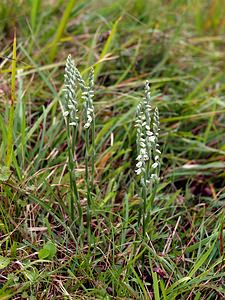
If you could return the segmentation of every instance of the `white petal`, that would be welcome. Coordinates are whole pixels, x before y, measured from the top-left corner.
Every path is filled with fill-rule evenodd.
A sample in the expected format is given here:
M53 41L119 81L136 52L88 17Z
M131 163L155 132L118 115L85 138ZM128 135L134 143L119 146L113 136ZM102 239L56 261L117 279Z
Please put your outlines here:
M145 143L141 141L140 142L140 146L144 148L146 147Z
M147 136L152 136L154 134L150 131L146 131Z
M90 123L86 123L84 126L85 129L88 129L89 128L91 124Z
M69 115L69 111L65 111L63 114L64 118L65 117Z
M155 141L155 137L154 136L150 136L149 138L148 136L148 140L151 144L151 142L154 143Z
M137 169L136 171L135 169L136 174L138 175L142 172L141 169Z
M156 161L154 164L153 162L152 168L154 169L158 167L158 163Z
M156 182L159 181L159 177L155 174L152 174L150 178L152 180Z
M136 165L137 168L140 168L142 165L143 164L142 161L139 161Z

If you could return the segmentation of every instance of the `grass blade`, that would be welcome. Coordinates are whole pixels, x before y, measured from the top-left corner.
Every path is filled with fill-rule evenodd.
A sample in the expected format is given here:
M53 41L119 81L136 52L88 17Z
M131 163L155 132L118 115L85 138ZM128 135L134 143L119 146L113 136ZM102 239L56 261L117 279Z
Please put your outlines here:
M6 166L9 167L10 167L12 159L13 143L13 134L14 114L14 106L16 95L15 96L16 74L16 31L14 32L13 49L12 66L11 85L11 99L9 116L8 131L8 142L7 147L6 162Z
M33 30L34 31L36 27L37 15L38 15L41 2L41 0L33 0L31 3L32 7L31 5L31 17L30 15L31 21L31 26Z
M113 26L110 34L106 42L100 55L99 60L96 65L95 70L95 75L96 79L97 79L100 72L102 68L102 63L104 60L104 58L108 53L110 49L116 33L118 25L121 19L121 17L119 17L116 21Z
M67 5L60 22L55 35L54 39L52 43L52 47L49 56L50 61L53 61L55 57L57 51L58 43L62 36L67 23L68 19L75 4L75 0L70 0Z
M191 277L198 271L207 259L213 250L215 246L215 241L211 246L206 252L202 254L198 261L197 260L193 267L188 276Z
M157 273L153 271L152 274L153 283L154 299L156 300L160 300L159 289L158 282Z

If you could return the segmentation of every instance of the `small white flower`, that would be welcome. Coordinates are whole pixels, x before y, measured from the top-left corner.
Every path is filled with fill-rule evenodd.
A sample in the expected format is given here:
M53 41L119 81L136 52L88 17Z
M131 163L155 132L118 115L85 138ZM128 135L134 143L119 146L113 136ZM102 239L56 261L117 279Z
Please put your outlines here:
M146 155L146 149L145 148L141 148L140 151L141 156Z
M135 171L137 175L141 174L142 170L141 172L141 169L139 169L135 170Z
M155 182L159 181L159 177L155 174L151 174L150 179Z
M154 133L150 131L146 131L146 135L148 136L152 136L153 134Z
M63 114L64 117L67 117L69 115L69 111L65 111Z
M76 114L78 110L77 111L76 91L75 93L76 87L75 66L73 60L71 59L71 55L69 55L66 61L65 71L64 80L64 84L65 88L64 89L65 99L63 105L64 103L64 108L65 110L63 114L64 117L67 117L70 126L77 126L77 118Z
M158 167L158 163L156 162L152 164L152 168L155 169Z
M148 140L150 143L154 143L155 141L155 136L150 136L149 138L148 136Z
M69 125L72 126L77 126L77 122L70 122Z
M144 154L143 157L144 160L147 161L149 160L149 158L147 154Z
M143 164L142 161L139 161L136 165L137 169L138 168L142 167Z

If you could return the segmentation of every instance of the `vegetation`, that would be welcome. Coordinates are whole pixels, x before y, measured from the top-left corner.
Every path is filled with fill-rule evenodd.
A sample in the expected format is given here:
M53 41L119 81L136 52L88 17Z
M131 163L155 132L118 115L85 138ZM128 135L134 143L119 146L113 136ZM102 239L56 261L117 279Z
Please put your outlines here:
M0 299L138 299L171 300L225 299L224 270L225 120L223 56L225 27L223 12L223 0L197 1L173 0L169 1L157 0L104 0L82 1L2 0L0 4L0 31L1 47L0 58L0 236L1 251L0 260Z

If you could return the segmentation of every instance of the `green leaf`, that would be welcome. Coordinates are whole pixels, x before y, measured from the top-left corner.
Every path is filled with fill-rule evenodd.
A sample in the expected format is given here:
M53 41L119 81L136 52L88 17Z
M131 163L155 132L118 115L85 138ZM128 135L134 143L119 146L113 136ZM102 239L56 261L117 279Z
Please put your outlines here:
M55 245L55 244L50 241L48 241L39 252L38 255L39 259L51 259L55 256L57 249Z
M188 277L193 277L193 276L202 266L212 252L215 246L215 241L205 253L203 252L199 259L194 263L193 267L189 273Z
M16 240L15 242L14 240L13 243L11 247L11 257L16 258L17 244Z
M158 281L157 274L156 272L152 272L153 285L154 297L155 300L160 300L159 290Z
M8 286L7 291L5 287L4 287L0 289L0 299L7 300L7 299L11 299L11 298L13 294L13 292Z
M47 259L49 255L49 250L44 248L43 248L39 251L38 255L39 259Z
M9 167L5 166L0 166L0 181L7 181L9 178L11 173Z
M38 280L39 274L39 273L36 267L35 267L30 270L24 270L23 273L29 280L30 282L34 283Z
M46 250L47 248L49 252L49 257L50 259L54 257L56 253L57 250L55 244L50 241L45 245Z
M10 259L2 256L0 256L0 269L2 269L6 268L9 264L10 263Z

